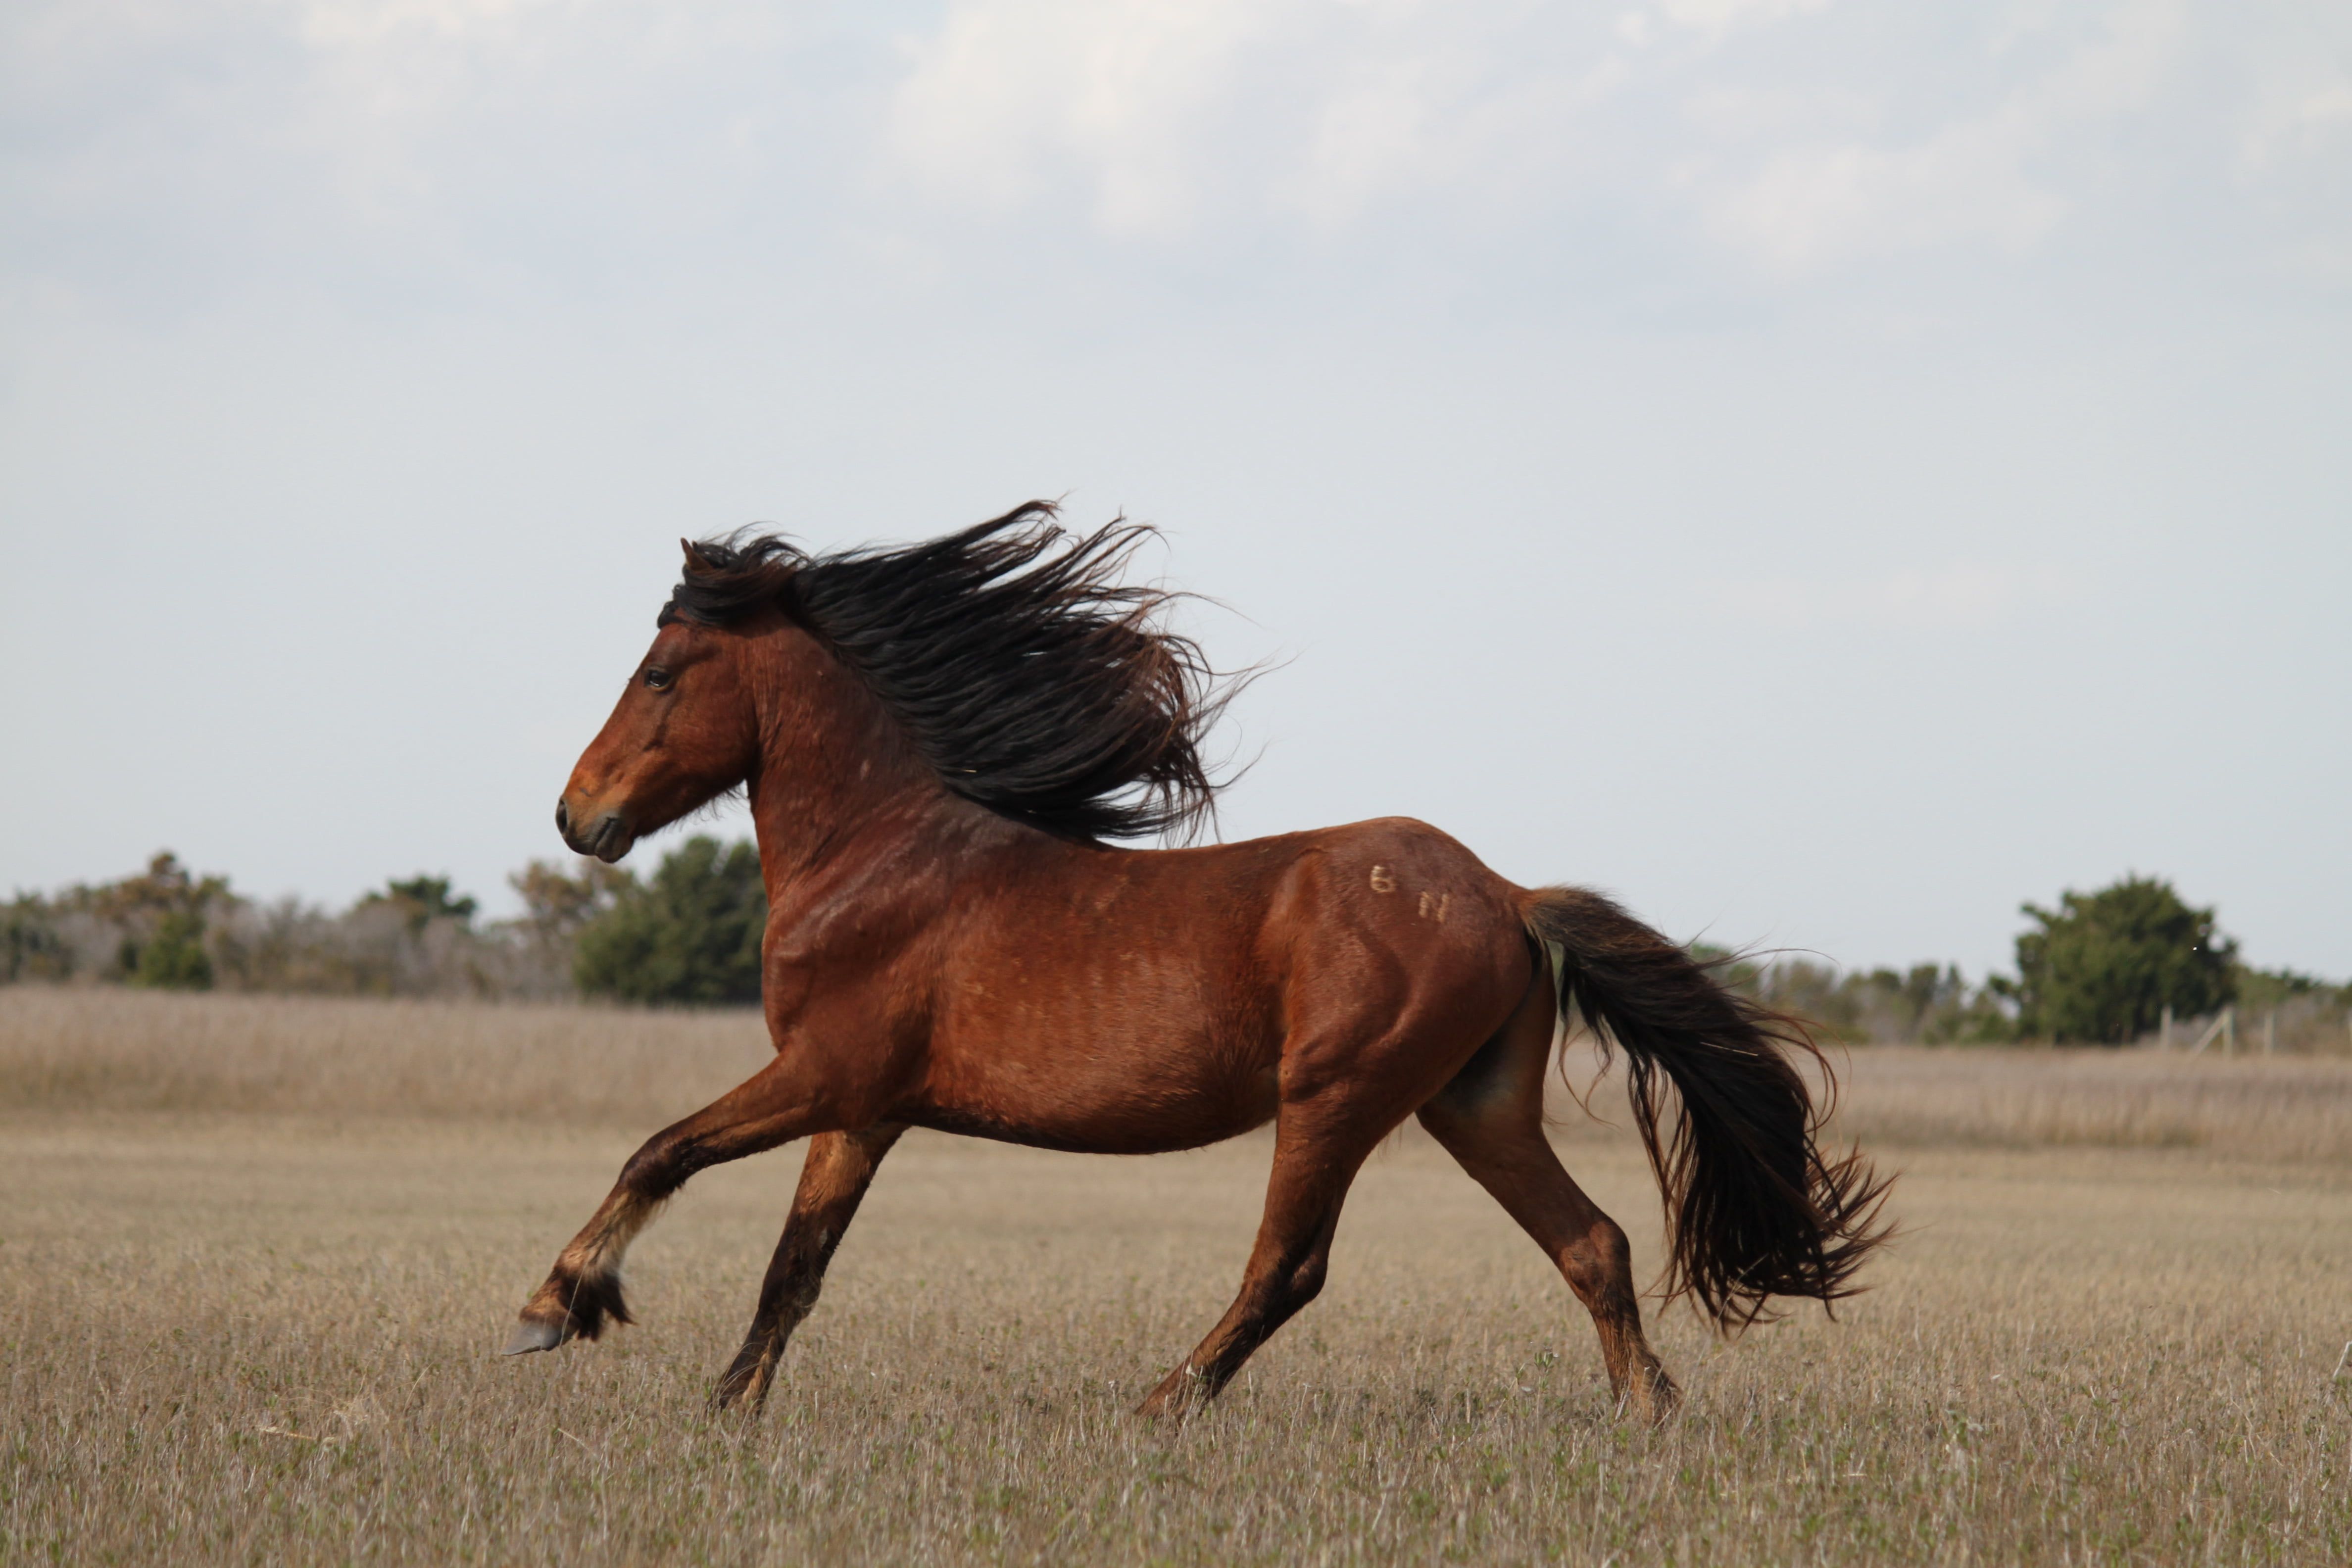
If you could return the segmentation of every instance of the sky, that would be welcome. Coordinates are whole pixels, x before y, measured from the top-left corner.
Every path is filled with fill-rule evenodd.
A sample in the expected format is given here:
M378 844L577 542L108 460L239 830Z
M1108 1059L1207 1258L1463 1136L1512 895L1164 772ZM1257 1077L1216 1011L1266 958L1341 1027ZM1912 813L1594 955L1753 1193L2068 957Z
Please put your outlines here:
M2021 906L2135 872L2169 878L2265 964L2352 975L2352 8L2321 0L1646 0L1591 5L1467 0L987 0L854 5L620 0L17 0L0 13L0 891L125 875L163 847L253 895L343 903L389 876L443 871L504 913L511 869L557 855L552 801L649 640L685 536L766 523L815 547L926 537L1040 497L1159 525L1149 574L1208 597L1184 621L1226 666L1267 662L1219 743L1249 769L1224 799L1228 838L1401 813L1442 826L1514 880L1599 885L1676 937L1796 949L1849 965L2009 964Z

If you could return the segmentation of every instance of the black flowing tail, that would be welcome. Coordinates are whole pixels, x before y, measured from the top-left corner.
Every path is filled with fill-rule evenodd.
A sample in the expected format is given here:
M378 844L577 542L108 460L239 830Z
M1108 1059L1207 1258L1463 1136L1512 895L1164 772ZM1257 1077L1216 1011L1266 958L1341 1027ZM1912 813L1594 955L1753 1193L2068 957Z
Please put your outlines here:
M1794 1058L1811 1057L1832 1097L1835 1079L1803 1023L1723 987L1703 964L1602 895L1559 887L1531 894L1526 921L1554 963L1562 1017L1573 1003L1599 1038L1605 1058L1612 1041L1627 1057L1632 1110L1665 1198L1670 1247L1667 1294L1690 1294L1720 1329L1736 1330L1763 1318L1773 1296L1805 1297L1830 1303L1856 1292L1852 1277L1892 1229L1878 1215L1889 1186L1855 1151L1829 1160L1816 1144L1828 1108L1817 1108ZM1665 1131L1663 1075L1679 1102Z

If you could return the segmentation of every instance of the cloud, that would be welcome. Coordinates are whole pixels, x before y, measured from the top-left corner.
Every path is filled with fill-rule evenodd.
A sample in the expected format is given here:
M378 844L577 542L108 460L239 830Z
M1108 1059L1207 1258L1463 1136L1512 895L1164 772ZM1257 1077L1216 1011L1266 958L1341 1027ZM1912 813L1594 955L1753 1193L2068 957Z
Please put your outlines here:
M1528 200L1559 156L1567 125L1610 95L1627 74L1605 17L1565 28L1514 5L1303 0L959 0L937 32L917 41L892 107L890 145L898 167L932 197L960 206L1010 212L1075 190L1097 229L1117 237L1188 238L1210 228L1267 222L1327 231L1398 196L1475 190L1505 204Z
M1885 150L1862 142L1774 153L1755 177L1719 198L1709 216L1709 227L1719 237L1783 271L1805 270L1858 256L1882 255L1957 242L1985 241L2011 253L2024 252L2052 229L2066 211L2066 200L2035 184L2022 165L2043 138L2039 118L2015 105L1979 120L1948 127L1915 149Z
M1783 272L1813 270L1845 260L1958 244L1984 244L2011 254L2026 252L2058 226L2072 203L2031 169L2055 142L2090 121L2139 110L2153 98L2183 43L2185 9L2179 0L2139 0L2109 12L2103 33L2043 77L2020 81L1990 110L1952 120L1907 147L1861 140L1771 152L1756 175L1716 195L1707 218L1712 233Z
M0 179L17 268L162 293L319 262L365 287L436 277L526 289L547 270L639 275L740 250L753 229L766 255L939 247L938 225L1043 221L1076 241L1249 256L1413 253L1475 272L1502 256L1531 275L1591 259L1585 277L1660 279L1804 279L1958 248L2025 257L2124 199L2146 199L2145 231L2264 247L2266 263L2336 277L2352 250L2352 215L2330 195L2352 172L2352 16L2272 0L2045 0L1993 13L1950 0L1897 12L1820 0L1634 0L1607 7L1538 6L1514 0L956 0L907 27L801 0L26 0L0 11L0 89L16 110Z
M2327 61L2310 61L2288 79L2266 84L2252 110L2241 136L2241 156L2248 173L2260 175L2293 160L2319 156L2352 135L2352 76Z
M1830 0L1658 0L1657 9L1668 21L1712 38L1718 38L1745 25L1769 23L1827 9Z
M1400 214L1420 214L1425 234L1549 226L1572 218L1590 246L1668 224L1773 276L1808 276L1912 253L1974 247L2018 257L2036 250L2084 210L2116 200L2118 159L2176 191L2172 210L2237 196L2195 184L2205 165L2177 155L2231 125L2250 180L2289 157L2315 154L2340 173L2352 89L2332 60L2336 33L2277 3L2244 9L2211 0L2062 0L1998 12L1933 3L1896 18L1822 0L1650 0L1611 13L1479 0L952 0L938 26L911 38L887 117L889 165L928 205L1004 216L1073 206L1083 223L1113 240L1172 244L1331 234ZM2161 173L2145 162L2165 140L2174 162ZM2305 227L2338 222L2303 203Z
M1217 111L1245 46L1280 27L1288 8L1234 0L988 0L952 5L940 30L916 46L911 68L896 93L890 130L895 151L939 195L1003 209L1030 201L1060 169L1076 165L1093 188L1097 220L1110 233L1171 233L1185 227L1193 212L1202 124Z

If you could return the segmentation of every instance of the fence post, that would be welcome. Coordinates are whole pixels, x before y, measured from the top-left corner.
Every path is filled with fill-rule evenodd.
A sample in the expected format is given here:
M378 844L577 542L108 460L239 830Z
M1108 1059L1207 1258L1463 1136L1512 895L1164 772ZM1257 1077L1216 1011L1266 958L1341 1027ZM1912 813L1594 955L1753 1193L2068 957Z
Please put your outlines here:
M2235 1009L2233 1005L2224 1008L2222 1016L2224 1056L2234 1057L2236 1047Z
M2274 1055L2276 1048L2276 1029L2277 1009L2274 1005L2266 1014L2263 1037L2263 1051L2265 1055Z
M2174 1016L2171 1005L2166 1004L2161 1010L2159 1028L2159 1050L2168 1051L2171 1047Z

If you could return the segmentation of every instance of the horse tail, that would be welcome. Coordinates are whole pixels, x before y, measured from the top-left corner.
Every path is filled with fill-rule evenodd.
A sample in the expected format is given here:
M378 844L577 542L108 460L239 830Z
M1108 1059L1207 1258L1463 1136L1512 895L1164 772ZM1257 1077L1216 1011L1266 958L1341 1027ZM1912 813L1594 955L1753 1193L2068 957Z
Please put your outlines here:
M1855 1151L1826 1158L1817 1142L1836 1089L1829 1065L1802 1022L1726 988L1700 962L1603 896L1580 889L1553 887L1528 894L1523 918L1551 961L1563 1028L1572 1004L1599 1037L1605 1065L1612 1042L1627 1058L1632 1110L1665 1200L1669 1237L1668 1299L1688 1293L1722 1331L1736 1331L1766 1316L1769 1297L1805 1297L1829 1304L1856 1292L1853 1276L1892 1230L1879 1214L1889 1186ZM1796 1061L1809 1057L1823 1079L1825 1101L1818 1108ZM1675 1091L1672 1120L1666 1122L1663 1078Z

